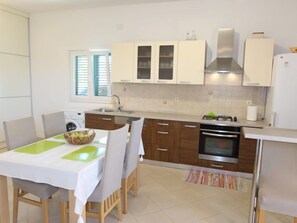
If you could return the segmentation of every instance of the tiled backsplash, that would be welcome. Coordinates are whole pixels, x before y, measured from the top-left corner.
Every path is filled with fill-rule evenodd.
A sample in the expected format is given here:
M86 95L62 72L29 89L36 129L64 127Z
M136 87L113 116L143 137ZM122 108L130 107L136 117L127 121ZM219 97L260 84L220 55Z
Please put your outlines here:
M253 105L258 105L258 119L262 118L264 111L264 107L266 95L266 88L262 87L227 86L207 85L202 86L182 85L141 84L129 84L113 83L113 94L118 95L121 99L121 103L126 110L150 111L159 112L170 112L194 114L203 115L209 112L214 112L217 114L222 114L236 116L239 118L246 118L247 106L247 101L251 101Z

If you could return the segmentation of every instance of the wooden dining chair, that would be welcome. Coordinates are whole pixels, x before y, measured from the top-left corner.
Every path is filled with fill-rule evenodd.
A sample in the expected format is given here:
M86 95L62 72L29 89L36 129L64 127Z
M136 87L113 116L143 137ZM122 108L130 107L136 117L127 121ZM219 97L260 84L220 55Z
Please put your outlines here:
M101 180L93 192L88 199L88 202L98 203L98 210L94 210L90 208L87 208L86 212L86 216L96 218L99 220L99 223L104 223L104 219L116 206L118 211L118 220L122 220L121 193L121 182L123 170L124 158L126 149L126 145L129 125L126 125L120 129L109 131L108 134L104 162L102 176ZM67 223L67 213L69 210L67 206L68 196L68 191L64 189L60 189L61 209L61 223ZM87 207L92 206L87 204Z
M131 126L130 137L127 147L125 156L123 172L122 179L123 204L123 212L127 214L128 208L128 192L132 189L133 189L134 195L136 198L138 191L138 173L137 169L139 157L139 150L141 139L142 130L143 126L144 118L140 118L139 120L135 121L133 121Z
M268 212L273 212L294 217L294 223L297 223L297 179L296 181L297 173L297 166L296 162L297 158L297 144L278 142L265 141L263 145L263 152L261 166L259 188L257 207L257 211L259 223L264 223L266 214Z
M59 189L50 185L41 183L37 183L30 181L13 178L12 179L14 191L13 196L13 223L17 223L18 205L19 201L23 202L40 207L42 207L43 213L43 223L49 223L48 199ZM8 151L37 141L35 126L33 117L24 118L10 121L4 121L3 123L6 141ZM30 199L25 196L29 193L32 194L39 198L40 200L36 200Z
M47 138L55 136L60 134L66 132L66 126L65 121L64 112L60 111L62 112L48 113L50 114L43 114L42 117L43 126L45 138Z

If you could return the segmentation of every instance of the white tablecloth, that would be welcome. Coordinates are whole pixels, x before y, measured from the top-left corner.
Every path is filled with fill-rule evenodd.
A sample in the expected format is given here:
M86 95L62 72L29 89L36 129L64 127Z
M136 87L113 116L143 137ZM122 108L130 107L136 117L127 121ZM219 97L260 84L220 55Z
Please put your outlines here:
M10 151L0 154L0 175L33 181L41 183L45 183L70 190L74 190L74 195L76 199L75 204L75 213L81 216L84 205L86 204L87 200L101 179L101 175L106 145L102 140L107 137L108 131L102 130L96 130L96 136L94 140L90 145L94 145L98 147L103 154L99 156L94 160L90 162L85 162L61 159L61 157L79 149L85 145L71 145L66 143L58 147L49 150L40 154L32 154ZM144 155L143 146L141 142L139 154ZM65 141L52 138L46 140L61 141ZM77 223L83 223L82 219L80 216Z

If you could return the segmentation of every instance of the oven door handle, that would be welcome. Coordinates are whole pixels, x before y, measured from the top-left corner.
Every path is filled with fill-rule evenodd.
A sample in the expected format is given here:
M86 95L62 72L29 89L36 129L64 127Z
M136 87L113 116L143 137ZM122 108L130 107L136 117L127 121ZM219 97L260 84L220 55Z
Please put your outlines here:
M218 134L212 133L202 132L203 135L214 136L219 137L232 138L236 138L239 136L235 135L230 135Z

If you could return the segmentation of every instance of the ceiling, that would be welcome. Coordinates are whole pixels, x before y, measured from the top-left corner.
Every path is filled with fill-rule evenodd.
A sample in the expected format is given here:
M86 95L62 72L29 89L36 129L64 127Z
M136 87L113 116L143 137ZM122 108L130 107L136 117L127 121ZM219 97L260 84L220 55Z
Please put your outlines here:
M86 8L99 7L111 6L124 5L133 4L150 3L165 2L180 1L184 0L0 0L0 4L28 13L42 12L49 11L56 11L74 9Z

